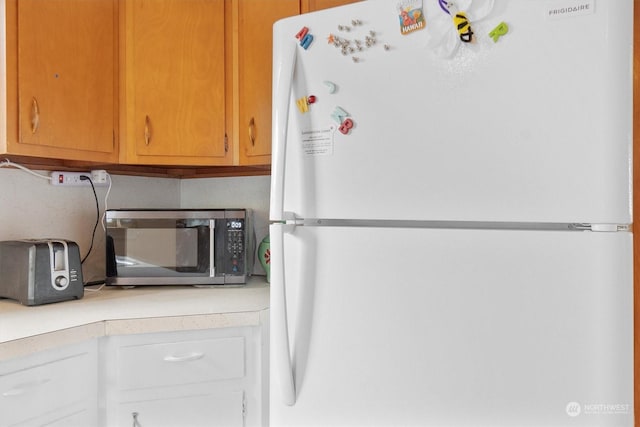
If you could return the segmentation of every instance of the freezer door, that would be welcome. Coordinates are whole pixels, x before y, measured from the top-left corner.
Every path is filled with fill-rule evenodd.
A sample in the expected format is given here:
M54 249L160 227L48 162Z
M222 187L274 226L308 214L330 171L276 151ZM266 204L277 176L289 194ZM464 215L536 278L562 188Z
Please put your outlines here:
M442 56L441 48L451 41L456 45L457 33L451 19L436 1L421 2L426 22L425 29L401 35L397 7L405 1L371 0L336 9L285 19L274 26L274 133L271 219L281 220L285 211L302 218L459 220L474 221L630 223L630 178L632 131L632 80L633 0L600 1L460 0L454 3L465 8L476 37L475 43L460 43L450 56ZM314 39L305 49L295 36L306 27ZM509 30L496 41L488 35L502 22ZM335 40L350 42L345 55ZM375 43L367 48L365 38L375 36ZM340 126L349 118L353 126Z
M272 226L271 372L270 414L272 426L399 426L633 426L633 360L631 235L626 233L437 230L306 227L285 230L281 224Z

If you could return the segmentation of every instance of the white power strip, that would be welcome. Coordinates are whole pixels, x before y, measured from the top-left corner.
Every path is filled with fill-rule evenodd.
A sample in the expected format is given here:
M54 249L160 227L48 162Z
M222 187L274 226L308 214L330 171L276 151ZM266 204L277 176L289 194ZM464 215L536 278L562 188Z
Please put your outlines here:
M84 172L55 171L51 173L51 184L58 186L91 186L89 179L93 182L94 187L104 187L108 186L108 180L106 171L102 170L95 170L97 171ZM89 178L87 179L82 179L81 177Z

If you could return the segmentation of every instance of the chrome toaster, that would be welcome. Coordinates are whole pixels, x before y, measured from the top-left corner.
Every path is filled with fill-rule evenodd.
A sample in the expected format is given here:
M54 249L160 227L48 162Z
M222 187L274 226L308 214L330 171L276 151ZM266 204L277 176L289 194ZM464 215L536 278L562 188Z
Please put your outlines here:
M31 306L82 298L84 293L81 263L78 245L72 241L49 239L33 240L0 241L0 298L7 298L19 301L23 305Z

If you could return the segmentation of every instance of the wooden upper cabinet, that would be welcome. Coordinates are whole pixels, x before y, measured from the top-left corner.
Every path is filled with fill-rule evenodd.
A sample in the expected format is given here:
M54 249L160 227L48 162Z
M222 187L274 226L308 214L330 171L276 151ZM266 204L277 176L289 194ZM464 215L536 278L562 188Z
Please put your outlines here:
M302 6L302 13L304 13L340 6L345 5L350 3L354 3L361 0L301 0Z
M10 0L6 2L7 46L7 122L8 132L5 153L63 159L109 162L117 161L117 100L116 96L117 74L117 0ZM11 104L17 100L17 109Z
M121 47L121 71L125 78L121 88L124 128L123 143L126 147L121 156L122 163L173 165L220 165L231 164L233 160L227 140L225 36L225 0L127 0L120 4L124 11L120 28L125 42Z
M350 0L5 0L6 36L0 55L0 64L6 64L6 84L0 84L0 97L6 102L0 109L0 130L7 133L0 140L0 154L91 162L178 167L189 166L268 165L271 159L272 59L272 24L280 18L354 2Z
M282 18L300 14L300 0L237 0L237 35L238 41L237 88L239 109L238 116L238 136L240 148L240 164L269 164L271 152L272 88L272 27L274 22Z

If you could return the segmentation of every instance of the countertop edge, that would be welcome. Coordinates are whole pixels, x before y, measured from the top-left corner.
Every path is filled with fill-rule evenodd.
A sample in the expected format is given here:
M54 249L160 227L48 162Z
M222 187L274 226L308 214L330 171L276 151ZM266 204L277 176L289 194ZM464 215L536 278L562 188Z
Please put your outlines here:
M269 287L264 280L252 279L246 287L230 289L158 288L143 288L127 292L112 289L91 294L81 300L35 309L8 302L0 303L0 361L24 356L41 351L107 336L180 331L250 326L261 326L264 322L264 314L269 308ZM61 315L70 316L63 319Z
M26 356L34 353L77 343L97 338L119 335L198 330L232 327L258 326L262 324L262 312L267 311L267 308L251 312L220 313L197 315L173 316L149 318L138 318L105 320L25 337L0 343L0 361Z

